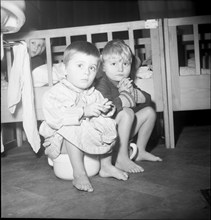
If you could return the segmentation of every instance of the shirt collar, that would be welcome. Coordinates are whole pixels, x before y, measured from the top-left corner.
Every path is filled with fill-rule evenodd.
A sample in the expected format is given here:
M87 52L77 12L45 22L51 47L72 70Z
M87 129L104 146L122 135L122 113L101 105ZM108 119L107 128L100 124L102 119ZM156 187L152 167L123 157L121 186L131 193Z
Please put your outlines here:
M78 89L77 87L76 87L66 79L62 79L61 82L61 83L67 87L69 89L77 93L85 94L89 95L93 93L95 89L92 85L90 88L89 88L85 90Z

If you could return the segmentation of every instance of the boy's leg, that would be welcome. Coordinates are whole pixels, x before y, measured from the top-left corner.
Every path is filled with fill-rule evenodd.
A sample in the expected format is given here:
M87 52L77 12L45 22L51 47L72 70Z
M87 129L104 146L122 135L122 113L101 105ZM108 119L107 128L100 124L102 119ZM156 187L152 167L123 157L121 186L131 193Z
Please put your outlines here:
M131 160L130 160L128 151L130 134L134 119L134 113L132 109L128 108L122 108L124 109L120 112L118 114L116 118L118 134L119 136L120 145L116 160L115 166L127 172L133 173L142 172L144 171L144 169L135 163Z
M103 177L113 177L120 180L127 180L128 178L128 174L125 172L112 165L111 161L112 155L112 153L108 153L108 154L101 155L100 161L101 163L101 167L99 173L100 176Z
M81 150L66 140L64 140L62 149L62 153L66 153L64 152L66 151L69 157L73 170L73 178L74 178L72 182L75 187L80 190L91 192L93 191L93 188L89 180L85 169L83 160L84 154Z
M137 141L138 151L138 156L136 157L136 161L142 160L155 161L162 161L162 159L150 153L145 150L150 137L154 127L156 119L156 113L153 108L149 107L146 107L136 112L136 124L134 128L133 129L133 136L137 134L138 133Z

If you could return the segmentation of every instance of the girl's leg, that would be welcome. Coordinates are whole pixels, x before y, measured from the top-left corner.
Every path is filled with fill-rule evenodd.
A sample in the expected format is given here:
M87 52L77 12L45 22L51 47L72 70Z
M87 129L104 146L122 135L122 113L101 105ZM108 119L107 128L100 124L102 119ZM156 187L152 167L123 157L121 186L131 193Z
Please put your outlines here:
M140 160L157 161L162 161L162 159L150 153L145 150L150 137L154 127L156 119L156 113L153 108L149 107L146 107L136 112L136 123L134 128L133 129L133 136L137 134L138 133L137 141L138 151L138 156L136 157L136 161Z
M112 153L108 153L110 154L101 155L100 161L101 163L101 167L99 173L100 176L103 177L113 177L120 180L127 180L128 178L128 174L125 172L112 165L111 161Z
M83 160L84 154L81 150L66 140L64 140L63 144L62 153L67 153L69 157L73 170L73 178L74 178L72 182L75 187L80 190L91 192L93 191L93 188L89 180L85 169Z
M127 172L134 173L142 172L145 170L144 169L135 163L131 160L130 160L128 151L130 134L134 119L134 112L132 109L128 108L123 108L123 110L117 115L116 120L118 126L117 128L119 137L120 145L116 160L115 166Z

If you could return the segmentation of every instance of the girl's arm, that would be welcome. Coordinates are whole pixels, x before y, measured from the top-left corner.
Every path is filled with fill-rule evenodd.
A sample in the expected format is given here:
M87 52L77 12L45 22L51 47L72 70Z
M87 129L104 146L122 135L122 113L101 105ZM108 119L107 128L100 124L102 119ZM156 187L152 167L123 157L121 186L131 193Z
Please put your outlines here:
M103 97L108 99L109 100L113 102L111 103L113 103L115 107L117 112L121 111L122 109L122 101L120 97L119 98L119 93L117 89L117 94L118 92L117 96L116 94L114 95L111 90L110 86L107 80L104 79L106 78L100 77L101 78L97 79L95 86L96 90L97 90L101 93Z
M134 90L134 94L136 103L149 103L153 100L151 100L151 95L148 93L142 90L134 84L133 83Z
M70 98L63 95L62 96L60 92L55 93L53 92L47 92L43 97L43 111L45 119L45 120L49 126L56 130L60 128L65 125L79 125L81 122L82 116L83 118L84 111L82 107L76 107L73 99L71 100Z

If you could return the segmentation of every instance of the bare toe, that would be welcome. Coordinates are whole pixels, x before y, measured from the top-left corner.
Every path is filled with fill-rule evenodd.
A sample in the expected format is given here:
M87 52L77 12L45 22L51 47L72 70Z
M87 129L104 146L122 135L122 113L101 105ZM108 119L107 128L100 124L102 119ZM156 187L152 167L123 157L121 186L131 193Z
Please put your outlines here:
M119 158L116 162L115 166L120 169L126 172L133 173L137 173L142 172L145 170L140 166L136 164L136 163L132 161L128 158Z
M99 173L100 176L103 177L113 177L120 180L124 180L124 181L128 179L128 175L127 172L125 172L112 165L110 166L104 167L102 168L101 166L101 169Z
M148 152L144 151L143 152L139 152L139 154L137 158L136 157L136 161L143 160L156 162L157 161L162 161L162 159L161 158L154 155Z
M144 169L141 167L137 165L136 167L133 167L128 170L129 173L137 173L144 172Z
M90 192L93 192L94 190L90 182L89 181L88 177L85 175L82 175L75 177L72 182L73 183L73 187L74 185L78 190Z

